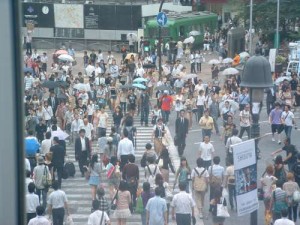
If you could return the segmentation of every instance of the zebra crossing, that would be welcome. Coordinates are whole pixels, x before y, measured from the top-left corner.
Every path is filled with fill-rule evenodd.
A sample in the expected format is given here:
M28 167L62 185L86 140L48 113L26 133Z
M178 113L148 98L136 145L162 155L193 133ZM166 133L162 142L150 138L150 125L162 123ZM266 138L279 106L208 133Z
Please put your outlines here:
M62 181L62 190L64 190L67 196L71 215L73 219L75 225L83 225L87 224L88 218L91 212L92 199L91 198L91 190L89 185L85 178L81 177L81 174L79 170L78 164L75 160L75 153L74 144L70 144L72 145L68 145L66 150L67 154L66 161L73 162L75 166L76 172L75 176ZM144 168L140 167L140 161L145 150L145 145L150 142L151 144L151 137L153 130L153 126L145 127L140 125L140 118L135 116L134 121L134 125L137 129L136 147L135 152L136 160L136 164L139 165L140 177L140 188L144 180ZM100 183L104 188L106 192L105 196L108 200L109 204L110 203L108 187L108 182L105 173L100 177ZM129 218L127 219L127 223L131 225L141 225L141 218L139 214L134 214ZM175 168L178 168L179 161L178 157L170 155L173 160ZM170 186L173 186L175 179L175 175L170 172ZM112 123L112 117L110 112L108 112L109 116L108 127L110 127ZM112 212L111 213L110 217L112 224L117 224ZM97 144L95 140L92 145L93 150L97 149Z

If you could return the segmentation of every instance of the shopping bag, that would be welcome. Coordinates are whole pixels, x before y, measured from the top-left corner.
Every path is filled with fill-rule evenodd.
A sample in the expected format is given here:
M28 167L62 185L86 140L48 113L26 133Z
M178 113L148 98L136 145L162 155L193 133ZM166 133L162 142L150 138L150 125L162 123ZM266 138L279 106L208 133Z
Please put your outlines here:
M220 204L217 204L217 217L223 217L225 218L230 217L230 213L229 215L227 207L228 206L224 205L224 199L223 197Z
M72 217L70 215L66 217L65 225L74 225L74 223Z

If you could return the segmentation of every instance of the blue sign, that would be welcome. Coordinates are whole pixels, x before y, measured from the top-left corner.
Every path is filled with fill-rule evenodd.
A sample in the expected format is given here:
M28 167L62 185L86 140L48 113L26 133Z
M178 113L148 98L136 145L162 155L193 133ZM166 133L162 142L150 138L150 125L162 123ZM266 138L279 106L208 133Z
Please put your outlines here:
M167 23L167 19L168 21L167 16L164 12L160 12L159 14L158 12L157 18L157 22L160 27L162 27L166 25Z

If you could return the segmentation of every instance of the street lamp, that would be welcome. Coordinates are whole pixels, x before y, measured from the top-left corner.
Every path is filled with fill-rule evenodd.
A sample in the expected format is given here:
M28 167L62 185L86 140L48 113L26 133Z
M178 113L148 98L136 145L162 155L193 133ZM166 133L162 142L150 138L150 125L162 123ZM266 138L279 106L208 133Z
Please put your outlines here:
M158 32L158 40L159 38L157 48L158 48L157 51L159 59L159 77L161 77L162 73L162 59L161 44L162 44L161 39L161 26L159 26L158 29L159 29ZM165 0L161 0L161 3L159 8L159 12L163 11L162 10L163 5Z
M259 55L259 51L258 48L255 52L256 54L247 60L242 73L241 82L240 87L246 87L250 89L250 103L252 119L251 132L251 138L255 138L255 145L256 157L258 160L259 153L258 142L258 138L260 135L259 116L261 109L264 93L264 89L268 87L272 87L273 85L270 62L264 57ZM251 220L250 225L257 225L257 210L251 213ZM256 165L257 168L257 162Z
M275 48L279 49L279 43L280 42L279 38L280 40L279 35L279 18L280 4L280 0L277 0L277 14L276 25L276 29L275 44Z

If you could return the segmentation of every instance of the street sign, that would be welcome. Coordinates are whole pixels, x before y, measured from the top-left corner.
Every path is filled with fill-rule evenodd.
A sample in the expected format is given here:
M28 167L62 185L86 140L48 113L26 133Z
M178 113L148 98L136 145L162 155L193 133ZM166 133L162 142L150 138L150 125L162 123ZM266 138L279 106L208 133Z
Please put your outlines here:
M159 12L157 16L157 22L160 27L162 27L166 25L167 23L167 15L163 12Z

